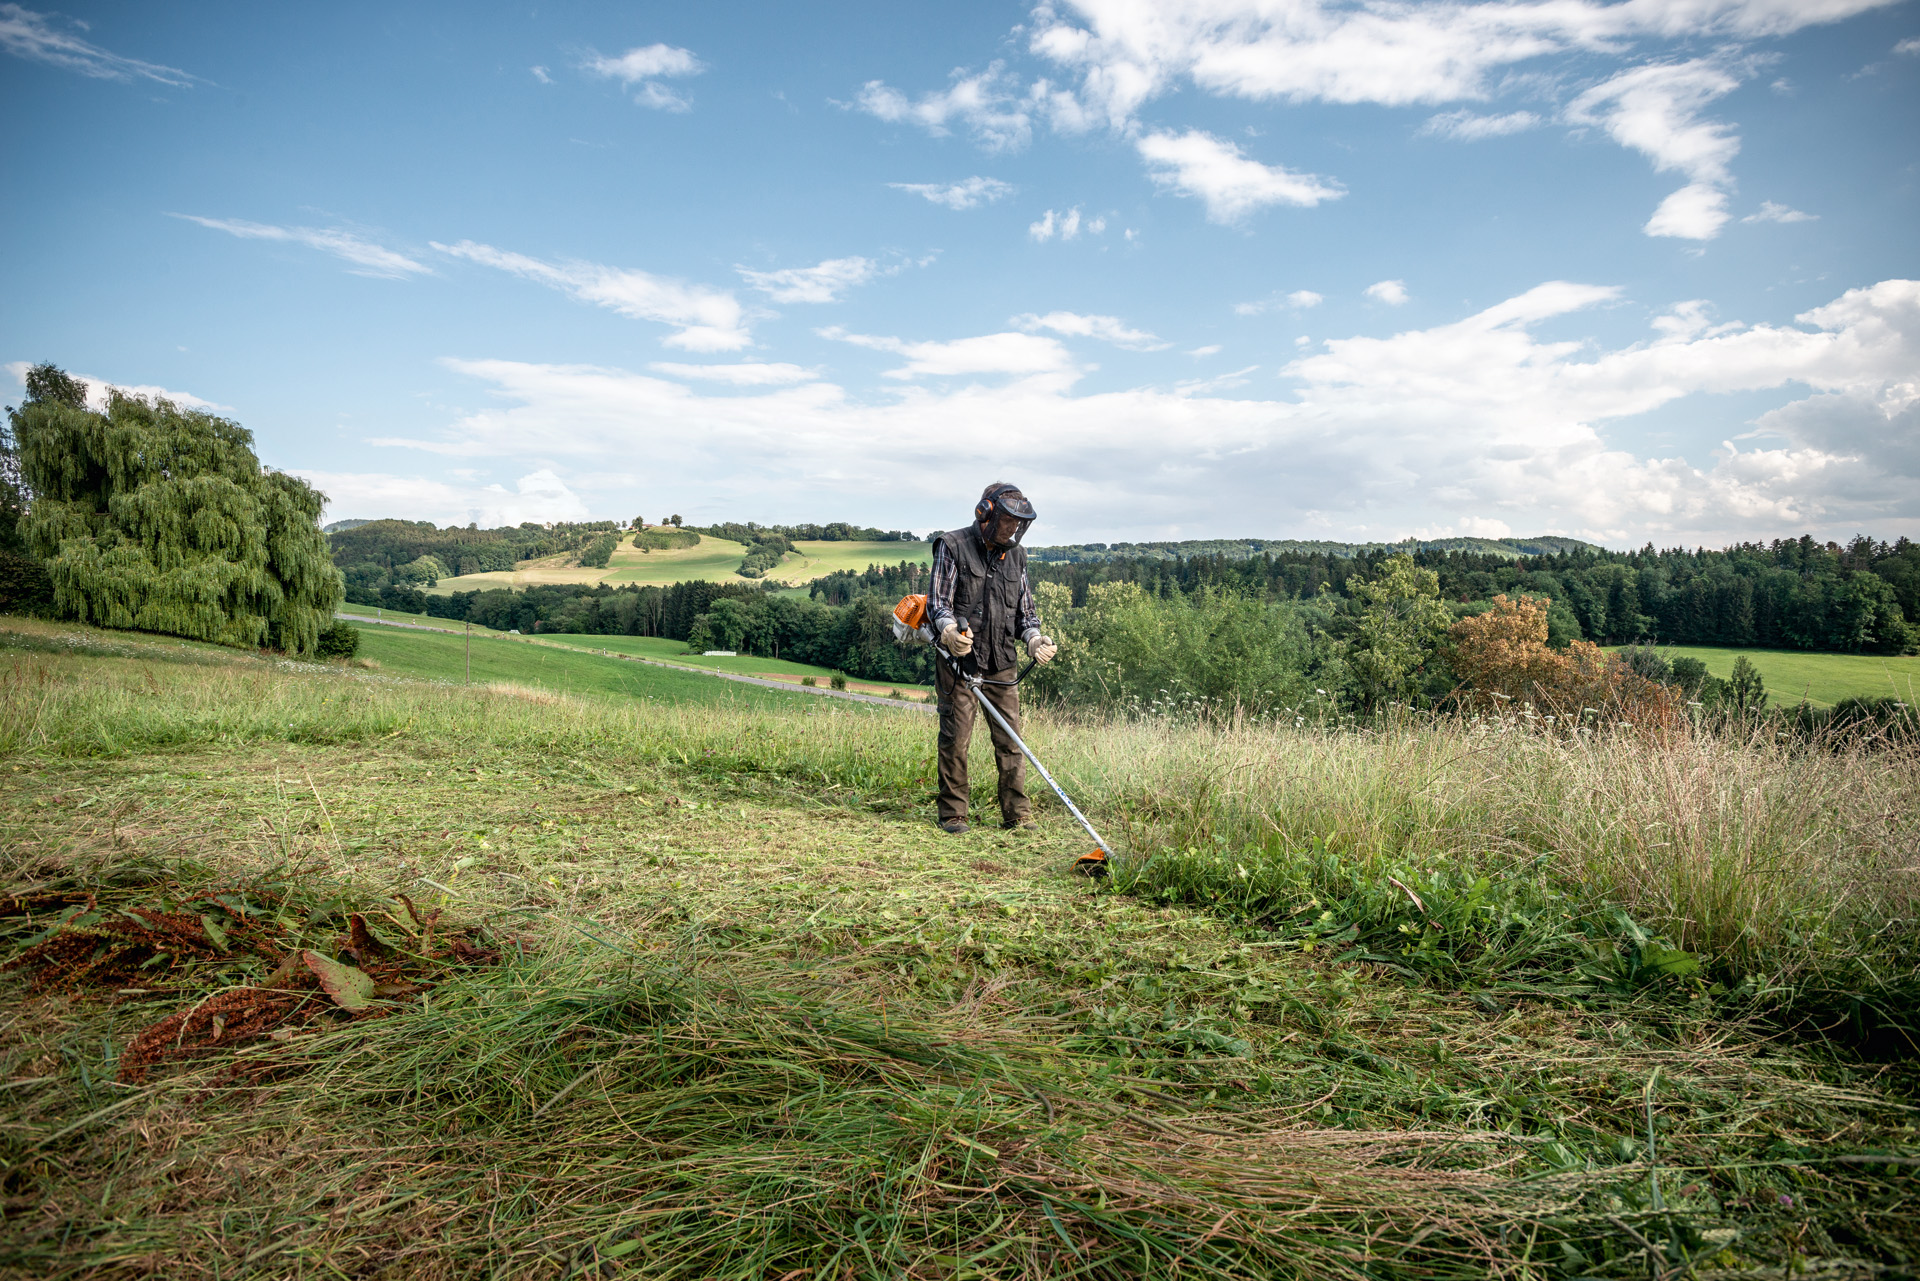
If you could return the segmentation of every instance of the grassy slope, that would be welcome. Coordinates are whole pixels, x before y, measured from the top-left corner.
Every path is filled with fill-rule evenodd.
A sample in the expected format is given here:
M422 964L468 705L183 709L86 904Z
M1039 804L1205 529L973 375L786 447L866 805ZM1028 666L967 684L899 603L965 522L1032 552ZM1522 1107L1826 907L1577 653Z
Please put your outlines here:
M723 581L731 580L746 550L741 544L705 536L693 547L643 552L632 545L630 536L617 547L607 568L563 568L543 562L508 571L467 575L441 580L429 593L443 595L453 592L542 584L607 582L612 584L667 585L682 581L700 580Z
M1662 647L1660 651L1670 657L1685 656L1702 660L1714 676L1729 678L1736 657L1744 653L1761 673L1773 706L1792 706L1803 698L1817 706L1829 706L1847 697L1892 696L1909 700L1920 698L1920 656L1893 657L1705 647Z
M943 837L929 823L930 734L923 719L797 696L765 707L528 698L149 641L3 620L0 650L0 896L102 874L204 886L298 865L314 898L363 903L393 933L398 891L464 920L503 920L524 939L528 958L392 1017L286 1047L307 1069L249 1084L188 1071L136 1092L108 1084L118 1046L187 996L0 1001L10 1257L28 1275L114 1267L151 1274L560 1275L617 1256L636 1276L1057 1275L1103 1258L1102 1276L1164 1275L1169 1253L1186 1253L1192 1275L1283 1276L1370 1277L1648 1275L1641 1240L1725 1266L1912 1252L1919 1216L1909 1169L1830 1160L1834 1153L1920 1154L1909 1071L1866 1064L1712 1013L1704 996L1558 997L1492 975L1422 982L1205 911L1101 892L1063 871L1081 841L1050 803L1036 832ZM1237 822L1321 833L1335 851L1399 850L1429 866L1490 867L1518 840L1596 860L1670 804L1718 814L1735 797L1763 830L1812 792L1849 804L1840 851L1911 849L1914 788L1892 761L1851 788L1788 775L1764 746L1706 768L1644 748L1650 777L1673 765L1665 791L1628 776L1611 792L1576 772L1581 759L1533 739L1233 733L1139 726L1095 734L1035 716L1032 737L1097 818L1141 849L1239 840ZM1644 1099L1652 1099L1666 1214L1648 1209ZM1838 769L1822 752L1797 767Z
M476 637L472 646L472 680L477 683L510 683L569 694L616 697L678 703L770 706L802 696L734 682L719 681L707 676L525 642L514 638ZM452 682L466 681L466 644L463 636L373 626L361 628L361 656L377 661L383 674Z
M862 572L872 565L895 565L905 560L930 565L932 544L924 542L847 542L795 541L795 551L767 576L777 581L799 584L842 570Z
M735 573L746 551L742 544L703 535L697 547L643 553L629 542L622 542L605 570L531 563L514 571L470 575L443 580L428 592L442 595L457 591L558 583L590 583L662 585L699 580L722 582L741 581ZM863 571L871 564L893 564L906 560L930 563L929 543L796 541L795 550L768 578L796 585L844 569Z
M779 659L754 656L716 657L686 653L684 643L664 638L548 633L538 635L542 645L560 645L632 655L691 668L781 679L811 677L823 685L835 674L833 669ZM416 626L464 638L464 623L383 609L377 612L380 619L411 624L415 627L383 627L378 623L360 626L363 638L377 632L388 637L409 635ZM891 689L926 692L930 687L851 681L850 689L886 695ZM370 618L377 616L374 607L344 606L342 613ZM488 679L524 679L540 683L522 667L506 677L495 675ZM495 638L509 635L478 626L472 631L475 638Z
M683 642L665 638L541 633L540 640L590 648L599 648L700 669L770 677L814 677L823 684L834 675L834 669L773 658L748 655L726 657L687 653ZM852 682L856 688L877 688L883 693L892 686L875 686L870 682ZM924 690L928 687L901 684L901 690Z

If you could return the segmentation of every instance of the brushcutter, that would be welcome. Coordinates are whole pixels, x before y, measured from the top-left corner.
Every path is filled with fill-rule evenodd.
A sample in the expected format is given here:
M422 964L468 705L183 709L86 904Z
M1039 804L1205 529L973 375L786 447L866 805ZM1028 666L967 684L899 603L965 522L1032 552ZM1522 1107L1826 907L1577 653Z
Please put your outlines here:
M1076 860L1075 869L1089 876L1106 876L1111 850L1089 821L1022 738L993 704L983 696L983 686L1015 687L1037 666L1031 658L1011 681L989 679L948 652L934 637L927 611L927 596L914 593L903 598L895 608L893 625L896 638L902 641L917 638L933 644L935 651L957 680L969 688L978 704L1019 749L1095 843L1095 848ZM971 634L964 620L960 624L963 633Z

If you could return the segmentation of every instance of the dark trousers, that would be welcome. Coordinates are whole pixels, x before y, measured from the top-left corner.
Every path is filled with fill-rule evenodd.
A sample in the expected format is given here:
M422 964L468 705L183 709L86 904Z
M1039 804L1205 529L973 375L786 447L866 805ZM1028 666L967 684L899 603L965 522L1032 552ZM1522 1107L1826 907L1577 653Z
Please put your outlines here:
M977 707L974 692L952 674L944 662L936 667L939 718L938 751L939 796L938 813L941 822L969 817L968 753ZM1024 787L1024 756L1006 733L987 715L998 773L998 798L1003 822L1011 825L1029 820L1031 809ZM981 692L1018 733L1020 725L1017 691L1013 686L985 685ZM989 679L1012 681L1017 674L1012 668L986 674Z

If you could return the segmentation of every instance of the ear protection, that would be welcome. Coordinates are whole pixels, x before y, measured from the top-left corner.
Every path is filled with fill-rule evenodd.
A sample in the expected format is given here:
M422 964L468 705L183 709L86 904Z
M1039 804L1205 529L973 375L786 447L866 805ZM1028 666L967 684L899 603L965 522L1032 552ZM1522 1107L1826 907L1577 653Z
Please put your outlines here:
M1000 495L1016 487L1008 483L993 487L977 504L974 513L975 523L984 523L993 516L997 508Z
M984 523L1002 511L1020 520L1031 521L1036 517L1032 505L1022 496L1017 496L1009 502L1001 503L1002 496L1008 494L1018 494L1018 485L1007 483L992 487L981 499L974 510L975 523Z

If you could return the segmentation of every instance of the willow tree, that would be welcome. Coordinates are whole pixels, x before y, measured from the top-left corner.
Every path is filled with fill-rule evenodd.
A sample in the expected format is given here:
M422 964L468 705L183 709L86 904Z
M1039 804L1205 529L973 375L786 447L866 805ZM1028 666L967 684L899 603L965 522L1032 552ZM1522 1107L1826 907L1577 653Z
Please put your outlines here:
M214 415L112 390L103 414L65 397L32 398L11 416L23 478L32 498L20 529L30 552L46 561L59 612L100 626L161 632L236 646L267 646L297 653L311 653L344 592L318 523L324 498L298 478L261 467L246 429Z

